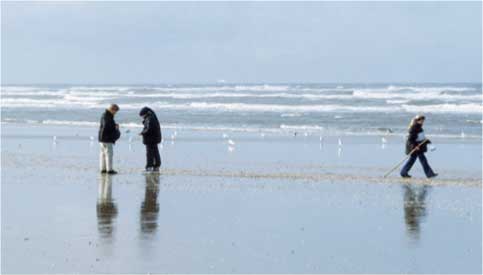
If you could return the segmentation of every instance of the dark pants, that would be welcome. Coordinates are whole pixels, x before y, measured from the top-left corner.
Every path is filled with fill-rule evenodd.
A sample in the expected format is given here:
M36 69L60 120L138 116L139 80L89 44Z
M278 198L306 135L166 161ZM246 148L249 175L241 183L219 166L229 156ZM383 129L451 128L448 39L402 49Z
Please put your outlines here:
M401 176L407 175L410 169L411 169L415 162L418 157L420 161L420 162L427 177L430 177L434 175L433 171L429 165L427 160L423 152L418 152L420 153L413 153L407 161L403 167L400 172Z
M161 160L157 144L146 144L146 168L154 167L155 168L159 168L161 165Z

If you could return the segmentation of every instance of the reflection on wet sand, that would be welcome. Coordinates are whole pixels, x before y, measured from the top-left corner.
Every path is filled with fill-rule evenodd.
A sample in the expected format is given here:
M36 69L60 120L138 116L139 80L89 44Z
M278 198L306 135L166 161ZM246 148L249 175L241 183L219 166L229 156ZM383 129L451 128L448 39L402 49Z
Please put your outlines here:
M140 224L141 228L141 232L147 235L155 233L157 226L157 221L159 209L159 204L157 201L159 190L159 173L150 173L145 175L145 182L146 180L145 189L145 195L144 200L141 205Z
M422 221L426 215L426 207L425 200L429 189L427 185L417 186L409 185L407 184L403 186L404 192L404 216L406 227L407 232L410 237L414 239L419 239L420 233L420 225Z
M114 227L113 225L113 221L116 217L118 212L116 204L112 198L112 177L108 175L101 175L98 187L97 214L98 228L101 237L108 238L112 237Z

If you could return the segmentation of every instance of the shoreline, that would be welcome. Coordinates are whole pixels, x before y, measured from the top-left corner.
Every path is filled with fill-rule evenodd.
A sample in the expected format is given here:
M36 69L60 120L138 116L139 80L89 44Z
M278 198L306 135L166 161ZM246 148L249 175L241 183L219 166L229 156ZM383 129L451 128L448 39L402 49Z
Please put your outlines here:
M209 126L196 126L168 124L161 124L161 129L171 131L201 132L212 133L229 133L252 134L256 133L261 134L268 138L272 136L287 137L285 136L293 137L296 132L299 138L332 137L400 137L405 137L408 133L393 133L381 131L366 132L338 131L329 131L322 127L319 129L305 128L301 127L296 129L284 128L263 128L251 127L243 128L239 127ZM25 122L21 123L17 122L1 121L0 125L8 127L56 127L63 128L74 127L80 129L98 129L98 123L92 122L79 122L79 124L63 123L64 122L50 124L46 123L31 123ZM483 136L475 135L464 135L464 136L453 134L434 134L428 135L434 139L448 140L479 141L483 140ZM142 124L126 123L120 123L121 131L123 135L127 131L142 128ZM2 136L8 137L9 136L2 133Z

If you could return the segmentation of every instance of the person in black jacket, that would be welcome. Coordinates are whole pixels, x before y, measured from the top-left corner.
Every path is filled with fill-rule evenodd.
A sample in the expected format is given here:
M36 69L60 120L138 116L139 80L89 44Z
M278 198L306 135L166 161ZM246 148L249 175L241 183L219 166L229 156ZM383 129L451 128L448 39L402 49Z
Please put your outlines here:
M119 106L115 104L111 104L108 109L106 109L101 118L99 131L98 138L100 145L100 167L101 173L116 174L117 172L113 170L113 146L120 136L119 125L115 122L114 118L115 114L119 111Z
M143 143L146 147L146 171L159 171L159 167L161 166L161 160L159 152L158 145L162 139L160 124L154 111L147 107L141 109L139 115L143 118L143 122L144 128L140 134L143 138Z
M425 120L425 116L419 115L413 118L409 126L407 139L406 144L406 154L410 154L415 148L415 150L410 156L401 170L400 175L404 178L409 178L411 177L408 173L410 170L418 157L423 167L424 172L428 178L436 177L437 175L432 169L429 165L426 158L424 153L427 152L427 144L431 143L425 136L424 131L422 127Z

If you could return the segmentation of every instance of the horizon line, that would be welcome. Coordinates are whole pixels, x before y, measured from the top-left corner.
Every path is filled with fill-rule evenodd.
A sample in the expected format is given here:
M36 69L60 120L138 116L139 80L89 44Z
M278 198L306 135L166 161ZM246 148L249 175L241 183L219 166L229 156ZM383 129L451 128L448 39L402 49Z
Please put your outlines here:
M62 86L73 85L77 86L81 85L86 86L114 86L112 85L121 86L144 86L167 85L285 85L304 84L315 85L320 84L324 85L337 84L353 84L364 85L379 84L377 85L386 84L461 84L477 84L482 85L482 81L449 81L445 82L441 81L427 81L423 82L411 81L379 81L357 82L316 82L312 81L290 82L243 82L214 81L210 82L162 82L154 83L156 82L148 83L117 83L113 82L99 83L79 82L67 83L69 82L47 83L0 83L0 86L51 86Z

